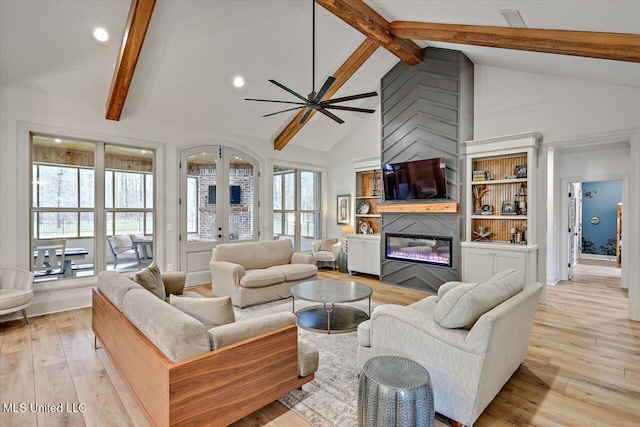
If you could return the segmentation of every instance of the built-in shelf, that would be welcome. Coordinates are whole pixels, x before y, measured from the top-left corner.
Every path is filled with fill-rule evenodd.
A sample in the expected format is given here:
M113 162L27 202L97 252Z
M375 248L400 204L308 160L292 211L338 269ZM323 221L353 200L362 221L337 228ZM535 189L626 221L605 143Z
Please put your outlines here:
M356 200L365 199L372 199L379 200L380 198L379 194L378 196L358 196L357 195Z
M527 182L527 178L518 178L514 179L506 179L498 180L478 181L474 181L470 184L475 185L488 185L512 183L518 183L522 182L526 183Z
M527 215L471 215L472 220L473 219L497 219L495 220L504 219L527 219Z
M392 204L388 203L378 205L378 212L389 213L396 213L394 212L403 213L459 213L459 204L454 202L448 202L446 203L401 203L403 204L396 203Z
M382 216L379 214L356 214L356 217L371 218L379 218Z

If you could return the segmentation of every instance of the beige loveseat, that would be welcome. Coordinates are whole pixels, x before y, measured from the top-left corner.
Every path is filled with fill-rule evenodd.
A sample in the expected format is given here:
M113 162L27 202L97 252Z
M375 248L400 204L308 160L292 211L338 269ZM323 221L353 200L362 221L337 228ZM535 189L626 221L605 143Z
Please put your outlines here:
M213 255L210 265L212 276L212 290L215 297L230 296L234 305L241 308L252 305L290 297L290 288L301 281L312 280L316 279L318 270L312 255L305 253L294 253L292 240L286 240L250 242L229 244L220 244L213 249Z
M317 351L309 344L299 343L295 315L286 312L235 322L230 301L225 301L232 314L229 323L207 329L200 321L164 301L161 294L144 288L115 270L98 274L98 287L93 289L93 332L110 358L151 424L158 426L199 425L226 426L279 398L313 379L318 361ZM162 291L178 291L175 286ZM216 304L219 299L205 299ZM196 298L181 297L188 301Z
M371 319L358 326L358 365L360 372L366 361L373 356L389 354L404 356L423 365L429 372L433 387L435 410L461 424L471 426L526 358L530 335L542 288L540 283L525 284L525 275L520 271L508 270L497 275L485 283L473 283L449 282L441 286L437 296L431 296L408 306L388 305L379 306L373 311Z

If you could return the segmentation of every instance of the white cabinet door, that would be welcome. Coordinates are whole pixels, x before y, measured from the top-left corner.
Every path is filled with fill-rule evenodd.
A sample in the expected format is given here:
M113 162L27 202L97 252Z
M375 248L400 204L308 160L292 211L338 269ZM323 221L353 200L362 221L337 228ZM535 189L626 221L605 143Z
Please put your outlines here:
M369 274L380 275L380 241L364 241L364 272Z
M349 238L348 268L349 272L356 271L362 272L364 270L365 258L365 249L364 242L359 239Z
M527 258L526 253L522 252L502 251L494 251L494 274L510 269L513 269L521 271L528 277L527 265L526 258Z
M471 249L463 248L463 276L462 280L465 282L484 282L490 279L494 274L493 256L492 251L481 249Z

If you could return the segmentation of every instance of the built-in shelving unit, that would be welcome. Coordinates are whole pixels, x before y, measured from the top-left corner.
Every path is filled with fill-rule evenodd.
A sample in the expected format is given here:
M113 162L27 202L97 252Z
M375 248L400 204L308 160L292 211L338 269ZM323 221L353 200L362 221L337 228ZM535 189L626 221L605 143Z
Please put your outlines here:
M536 185L538 146L542 136L536 132L502 137L468 141L466 145L467 184L466 227L465 240L462 244L463 281L471 282L484 281L501 271L512 268L525 272L528 281L535 281L537 272L536 211L536 202L537 190Z
M381 185L381 172L378 164L377 168L370 170L356 171L356 194L354 206L355 230L357 234L379 234L381 226L381 215L379 211L379 206L381 199L382 190Z

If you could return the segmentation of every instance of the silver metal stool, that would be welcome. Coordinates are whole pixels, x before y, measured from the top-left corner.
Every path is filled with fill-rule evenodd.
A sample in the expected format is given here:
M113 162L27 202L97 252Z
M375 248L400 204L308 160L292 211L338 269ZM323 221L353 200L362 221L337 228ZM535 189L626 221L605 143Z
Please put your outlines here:
M405 427L434 427L435 414L432 388L428 371L418 363L403 357L395 356L379 356L369 359L365 364L360 378L358 400L358 427L407 426Z

